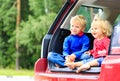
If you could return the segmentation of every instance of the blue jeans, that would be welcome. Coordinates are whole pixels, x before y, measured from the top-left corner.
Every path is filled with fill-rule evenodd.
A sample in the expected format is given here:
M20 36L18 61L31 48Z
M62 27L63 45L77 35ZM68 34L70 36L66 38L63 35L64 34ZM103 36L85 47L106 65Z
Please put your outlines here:
M49 52L48 55L47 60L48 58L48 61L53 63L56 64L57 64L62 67L65 67L64 63L65 65L65 60L64 56L58 53L54 52ZM75 60L77 63L77 61L86 60L90 58L90 55L86 54L82 54L80 58Z
M98 66L102 66L101 65L104 59L104 57L95 58L92 56L88 59L82 60L82 63L85 64L88 62L90 62L94 60L97 60L98 64Z

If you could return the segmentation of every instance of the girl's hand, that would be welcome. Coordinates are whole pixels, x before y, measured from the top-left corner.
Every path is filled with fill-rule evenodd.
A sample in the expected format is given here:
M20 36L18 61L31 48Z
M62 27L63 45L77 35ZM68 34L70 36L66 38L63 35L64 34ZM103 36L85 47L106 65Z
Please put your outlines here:
M87 51L83 53L90 55L90 52L89 51Z

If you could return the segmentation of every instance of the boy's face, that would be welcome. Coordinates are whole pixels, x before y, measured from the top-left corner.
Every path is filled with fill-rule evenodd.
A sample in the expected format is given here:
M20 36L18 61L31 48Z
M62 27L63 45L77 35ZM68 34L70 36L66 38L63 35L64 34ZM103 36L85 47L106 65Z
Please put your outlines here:
M84 31L84 28L78 20L75 20L71 22L71 27L70 31L71 29L71 34L74 35L78 35L79 33Z

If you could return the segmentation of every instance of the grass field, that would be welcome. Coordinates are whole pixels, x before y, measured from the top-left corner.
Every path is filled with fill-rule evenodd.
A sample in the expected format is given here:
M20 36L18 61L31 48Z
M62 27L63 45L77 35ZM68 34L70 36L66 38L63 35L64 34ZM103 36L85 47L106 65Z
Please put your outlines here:
M19 70L7 69L0 69L0 76L34 76L34 71L32 70Z

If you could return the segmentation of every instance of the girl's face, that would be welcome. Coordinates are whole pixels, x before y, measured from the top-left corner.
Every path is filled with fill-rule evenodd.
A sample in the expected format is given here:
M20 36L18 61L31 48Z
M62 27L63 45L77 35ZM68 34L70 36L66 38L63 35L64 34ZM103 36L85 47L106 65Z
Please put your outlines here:
M78 35L79 33L84 31L84 27L82 27L81 23L77 20L75 20L71 22L71 27L70 31L71 29L71 34L74 35Z
M104 34L100 24L94 24L91 28L91 32L94 38L99 39L99 40L103 38L104 36Z

